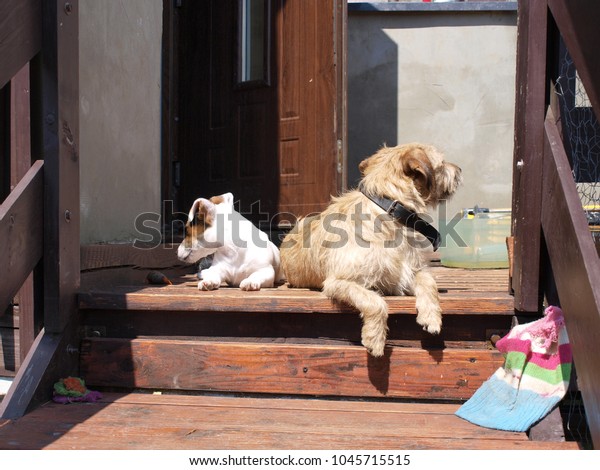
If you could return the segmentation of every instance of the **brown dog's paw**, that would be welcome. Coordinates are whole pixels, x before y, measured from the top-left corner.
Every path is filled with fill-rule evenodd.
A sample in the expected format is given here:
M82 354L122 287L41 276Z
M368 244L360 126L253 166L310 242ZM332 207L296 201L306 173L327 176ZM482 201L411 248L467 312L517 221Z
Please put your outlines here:
M417 318L416 320L419 325L423 326L423 330L424 330L431 334L439 334L441 331L442 323L442 319L441 312L435 310L427 314L420 312L417 314Z
M361 340L363 346L367 349L368 353L374 357L381 357L384 355L384 351L386 342L386 336L381 334L377 335L366 335L363 328L363 332Z

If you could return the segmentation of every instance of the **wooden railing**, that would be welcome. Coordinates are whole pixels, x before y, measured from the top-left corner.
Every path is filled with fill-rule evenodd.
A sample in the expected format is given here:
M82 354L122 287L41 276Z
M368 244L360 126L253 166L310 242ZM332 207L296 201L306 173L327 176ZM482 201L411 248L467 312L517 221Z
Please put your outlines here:
M596 116L600 119L600 62L596 50L600 35L596 23L600 10L600 4L592 0L521 0L519 4L517 68L517 97L515 123L513 210L514 261L512 285L515 296L515 308L521 312L540 312L543 298L558 302L564 310L568 333L572 345L577 376L577 387L581 391L594 448L600 448L600 369L595 352L600 338L600 263L576 186L559 127L560 117L554 94L558 54L558 41L561 36L572 58Z
M41 259L43 252L43 161L37 161L0 206L0 259L2 270L6 273L0 286L0 311L6 309L20 288Z
M76 293L79 283L79 143L78 35L78 0L3 0L0 4L0 88L4 87L25 66L29 64L31 83L31 154L38 159L0 206L0 265L3 272L0 284L0 310L4 310L36 265L40 266L34 287L39 293L40 303L35 310L41 312L41 328L21 366L7 395L0 405L0 416L6 418L20 417L35 404L47 400L51 395L53 383L61 377L77 372L77 360L70 360L64 349L79 335L73 321L77 313ZM20 319L32 323L32 318ZM19 314L34 315L31 311Z

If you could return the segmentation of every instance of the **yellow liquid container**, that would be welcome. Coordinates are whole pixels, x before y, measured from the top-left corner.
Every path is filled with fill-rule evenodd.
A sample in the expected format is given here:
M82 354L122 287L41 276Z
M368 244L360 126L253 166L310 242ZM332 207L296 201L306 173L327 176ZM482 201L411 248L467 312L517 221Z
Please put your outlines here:
M442 243L440 247L441 264L444 266L475 269L508 268L508 253L505 239L510 236L511 222L511 210L489 210L488 209L464 209L459 220L454 226L452 221L441 227Z

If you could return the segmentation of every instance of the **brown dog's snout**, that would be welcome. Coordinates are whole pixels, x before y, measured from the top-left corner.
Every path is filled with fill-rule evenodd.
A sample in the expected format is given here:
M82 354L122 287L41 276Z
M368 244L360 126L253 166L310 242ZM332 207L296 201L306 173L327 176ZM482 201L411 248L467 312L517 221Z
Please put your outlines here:
M449 166L457 173L462 173L462 169L457 165L452 163L447 163L445 164Z

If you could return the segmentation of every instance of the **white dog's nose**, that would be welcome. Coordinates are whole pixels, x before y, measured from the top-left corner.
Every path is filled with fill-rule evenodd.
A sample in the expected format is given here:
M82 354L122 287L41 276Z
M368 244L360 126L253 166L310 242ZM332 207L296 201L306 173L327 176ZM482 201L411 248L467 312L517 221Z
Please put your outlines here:
M179 260L184 261L188 258L191 253L191 249L186 248L183 244L180 244L177 251L177 255Z

